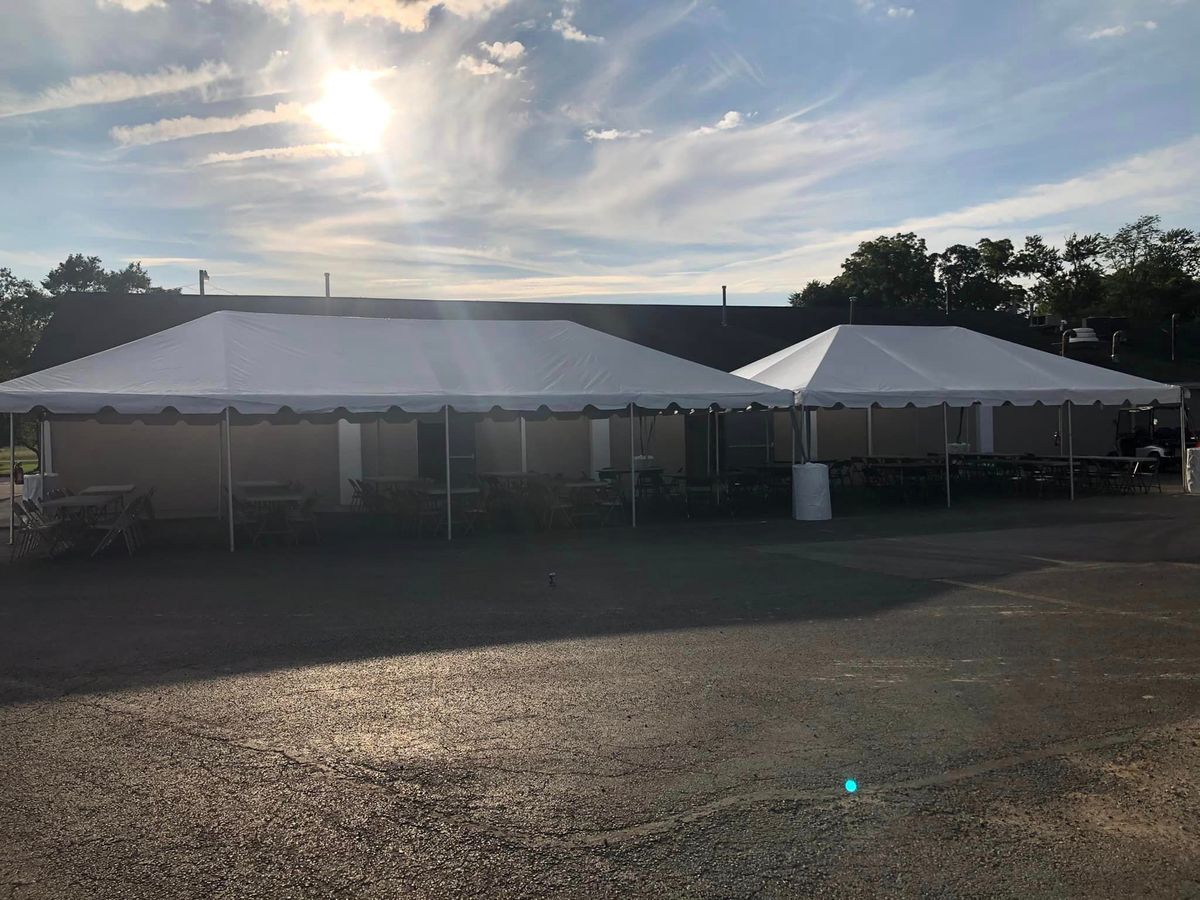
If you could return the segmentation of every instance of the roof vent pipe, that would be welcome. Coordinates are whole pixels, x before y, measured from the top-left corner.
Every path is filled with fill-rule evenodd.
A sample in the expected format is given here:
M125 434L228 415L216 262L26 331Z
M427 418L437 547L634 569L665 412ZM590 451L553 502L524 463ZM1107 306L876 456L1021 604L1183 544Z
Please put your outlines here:
M727 327L727 286L722 285L722 308L721 321L722 327Z

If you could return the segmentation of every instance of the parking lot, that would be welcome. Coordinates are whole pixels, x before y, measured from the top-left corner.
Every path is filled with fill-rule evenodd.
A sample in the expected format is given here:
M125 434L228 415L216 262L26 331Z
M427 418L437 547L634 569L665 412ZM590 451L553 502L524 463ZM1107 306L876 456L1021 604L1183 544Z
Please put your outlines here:
M375 540L237 553L172 546L135 557L0 566L0 885L9 897L460 897L1123 896L1200 897L1200 499L1168 495L1004 503L854 516L827 523L703 522L536 537L483 536L455 542Z

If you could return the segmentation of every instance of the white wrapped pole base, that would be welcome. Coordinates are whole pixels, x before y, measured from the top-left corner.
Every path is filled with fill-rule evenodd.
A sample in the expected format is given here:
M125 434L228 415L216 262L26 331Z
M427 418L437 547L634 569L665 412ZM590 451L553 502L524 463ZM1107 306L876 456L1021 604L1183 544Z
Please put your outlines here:
M828 465L816 463L797 464L792 466L793 492L793 518L798 521L824 521L832 518L829 485Z
M1200 448L1188 448L1186 457L1184 483L1186 492L1190 494L1200 494Z

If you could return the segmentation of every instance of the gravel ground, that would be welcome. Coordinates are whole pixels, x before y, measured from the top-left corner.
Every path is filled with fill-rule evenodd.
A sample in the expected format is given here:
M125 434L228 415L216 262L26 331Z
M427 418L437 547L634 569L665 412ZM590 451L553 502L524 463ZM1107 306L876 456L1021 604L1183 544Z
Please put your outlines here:
M1200 500L1169 495L899 513L813 525L751 522L612 529L579 537L479 538L454 543L361 543L228 554L166 549L136 558L0 567L0 896L21 897L858 897L1200 896Z

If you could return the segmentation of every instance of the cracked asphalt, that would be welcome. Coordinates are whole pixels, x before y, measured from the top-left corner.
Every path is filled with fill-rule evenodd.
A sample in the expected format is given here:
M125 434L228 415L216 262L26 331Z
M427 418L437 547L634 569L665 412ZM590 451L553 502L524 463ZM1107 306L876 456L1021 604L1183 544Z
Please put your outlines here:
M135 558L0 567L0 896L23 898L589 897L1200 897L1200 499L1169 495L863 515L818 525L786 522L688 523L560 536L484 537L446 543L367 541L238 553L167 547Z

